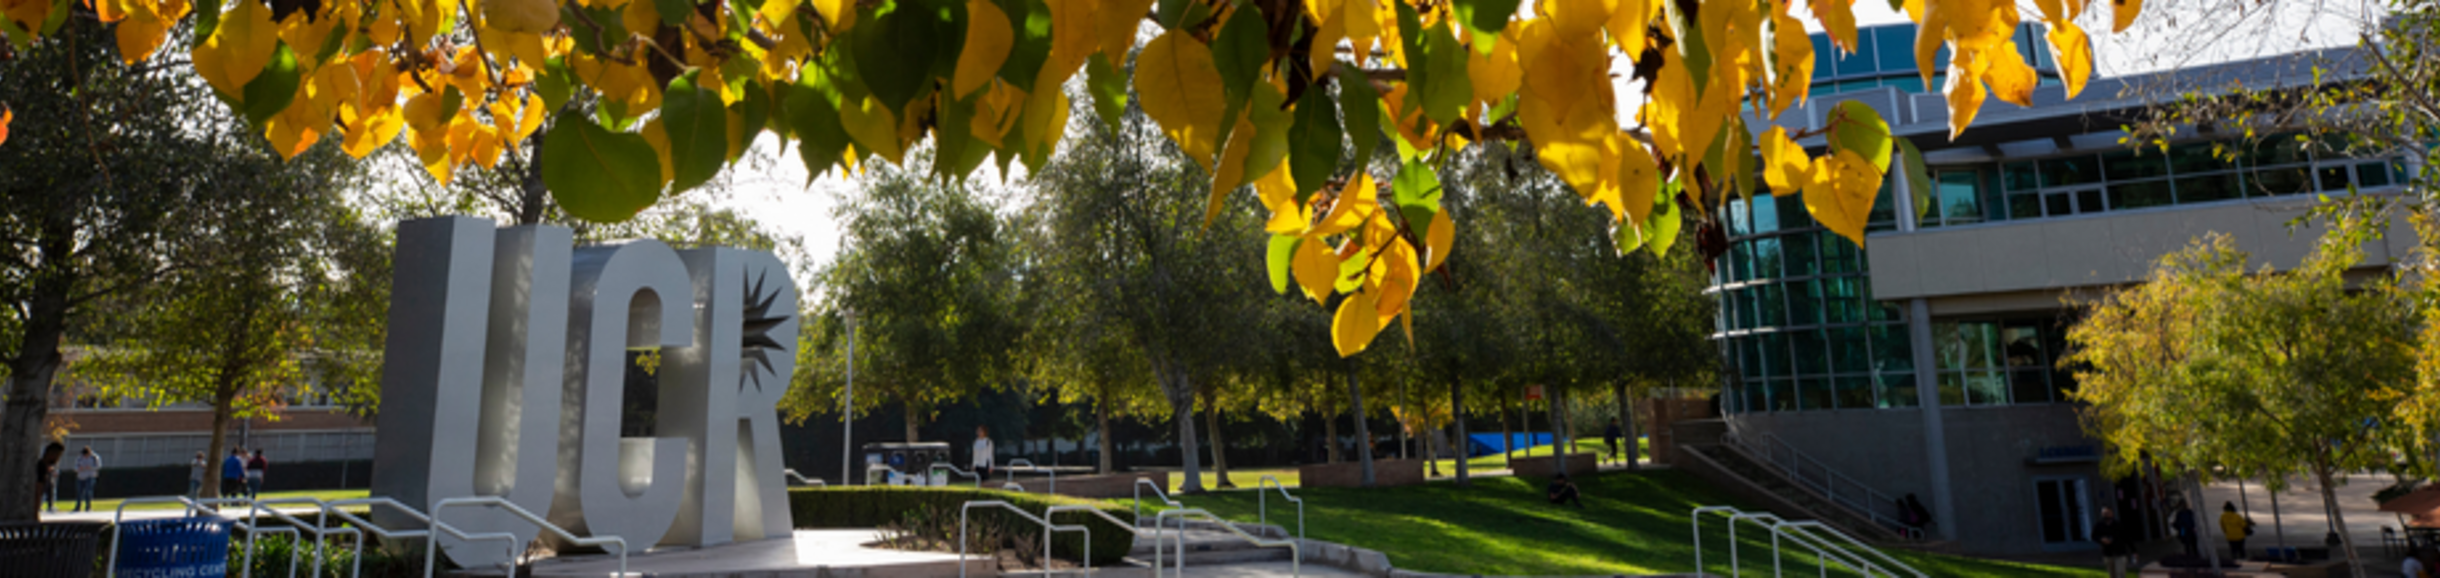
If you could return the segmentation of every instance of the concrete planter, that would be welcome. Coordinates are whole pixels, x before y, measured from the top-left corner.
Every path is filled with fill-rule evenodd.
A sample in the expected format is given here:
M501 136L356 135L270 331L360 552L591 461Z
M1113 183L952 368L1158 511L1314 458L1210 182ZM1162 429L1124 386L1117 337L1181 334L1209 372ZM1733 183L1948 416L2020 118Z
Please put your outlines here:
M1305 465L1299 468L1300 482L1301 487L1361 487L1362 466L1360 462L1343 462L1345 463ZM1375 487L1389 487L1422 484L1425 480L1423 460L1375 460Z
M1564 471L1571 476L1581 476L1595 473L1598 468L1598 455L1590 453L1574 453L1563 456L1554 456L1515 458L1512 462L1512 470L1517 476L1549 478L1561 469L1560 460L1565 458Z
M1163 471L1129 472L1102 475L1066 476L1057 477L1055 494L1100 499L1131 498L1135 495L1135 479L1147 479L1162 488L1169 488L1170 473ZM1029 493L1041 493L1052 489L1051 479L1040 477L1019 477L1015 482ZM1003 480L996 480L982 484L985 489L998 489Z

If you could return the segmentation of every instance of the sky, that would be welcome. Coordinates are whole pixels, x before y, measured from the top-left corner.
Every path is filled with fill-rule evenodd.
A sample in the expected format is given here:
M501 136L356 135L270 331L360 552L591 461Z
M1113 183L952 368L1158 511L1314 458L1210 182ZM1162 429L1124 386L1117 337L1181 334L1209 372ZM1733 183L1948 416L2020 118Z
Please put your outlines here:
M2306 48L2351 45L2359 23L2378 18L2377 5L2368 0L2319 0L2311 2L2268 0L2150 0L2142 20L2124 33L2110 32L2110 0L2089 0L2090 6L2078 23L2094 38L2096 78L2154 71L2262 56ZM840 248L842 223L834 214L841 195L853 189L840 170L810 183L794 148L781 149L777 138L766 133L755 146L756 154L773 160L765 163L742 163L733 168L733 194L718 204L754 217L776 232L802 239L809 263L800 263L800 275L829 262ZM1859 26L1902 23L1907 17L1881 0L1858 0L1853 8ZM2026 19L2038 19L2040 12L2028 2L2020 10ZM1621 98L1622 116L1633 115L1634 99ZM1800 15L1810 31L1820 31L1818 22ZM973 178L999 186L997 176L978 175ZM1620 82L1620 95L1632 94L1635 89ZM1993 100L1984 106L2013 106Z

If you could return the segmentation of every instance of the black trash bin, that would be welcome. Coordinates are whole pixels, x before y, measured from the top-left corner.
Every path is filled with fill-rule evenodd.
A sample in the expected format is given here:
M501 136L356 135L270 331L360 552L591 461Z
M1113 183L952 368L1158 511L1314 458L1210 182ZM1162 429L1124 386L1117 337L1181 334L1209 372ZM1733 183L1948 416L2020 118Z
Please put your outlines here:
M78 578L90 577L98 550L98 538L108 524L97 522L65 522L43 523L19 522L0 524L0 568L6 568L11 576Z

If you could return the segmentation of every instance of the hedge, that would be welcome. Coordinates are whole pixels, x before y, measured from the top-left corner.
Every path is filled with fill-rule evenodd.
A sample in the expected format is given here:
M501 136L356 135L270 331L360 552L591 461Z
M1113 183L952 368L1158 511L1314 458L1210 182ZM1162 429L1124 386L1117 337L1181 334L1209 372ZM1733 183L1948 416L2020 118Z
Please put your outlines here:
M790 511L796 528L872 528L895 522L924 503L954 515L968 500L1001 500L1036 515L1055 505L1089 504L1122 520L1134 520L1132 511L1111 502L1056 495L1034 494L956 486L928 487L887 486L854 486L848 487L796 488L790 490ZM1051 520L1059 524L1082 524L1090 528L1093 562L1096 566L1117 563L1130 552L1134 542L1133 529L1085 512L1061 512ZM973 522L1009 524L1020 529L1033 524L997 507L973 510ZM1079 536L1072 531L1054 534L1053 556L1072 561L1081 558ZM1037 525L1030 532L1040 532Z

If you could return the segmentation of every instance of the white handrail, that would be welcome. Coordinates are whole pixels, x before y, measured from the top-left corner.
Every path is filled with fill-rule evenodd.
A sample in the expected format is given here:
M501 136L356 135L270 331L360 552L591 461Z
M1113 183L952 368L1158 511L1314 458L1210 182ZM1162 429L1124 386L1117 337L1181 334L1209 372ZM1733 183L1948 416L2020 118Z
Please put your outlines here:
M798 485L817 487L826 487L827 483L823 480L819 478L809 478L804 476L796 470L789 468L784 468L783 473L786 477L792 479Z
M1297 536L1299 540L1305 539L1305 529L1303 503L1301 499L1294 496L1285 490L1284 485L1275 476L1265 475L1258 481L1257 492L1260 523L1267 525L1267 493L1263 492L1265 488L1274 489L1289 501L1296 504L1298 512L1298 522L1299 526Z
M1048 507L1042 516L1047 520L1053 517L1057 512L1076 511L1087 512L1100 517L1122 527L1134 528L1134 523L1122 520L1094 505L1080 504L1067 504ZM1082 567L1083 572L1090 573L1092 561L1091 550L1091 540L1088 530L1083 550L1084 555Z
M423 538L426 542L425 577L430 578L434 569L434 551L438 546L431 541L432 533L437 530L470 542L480 540L499 539L506 543L512 557L515 544L514 536L506 533L488 533L478 536L470 536L455 528L435 521L426 515L388 497L371 497L333 501L325 504L326 512L386 540L401 538ZM388 506L425 525L428 529L392 530L349 513L340 508L358 504L372 506ZM360 539L355 546L354 564L357 569L351 571L351 576L360 573L363 543Z
M1006 481L1013 482L1014 473L1021 467L1030 471L1039 471L1044 472L1048 479L1045 493L1056 493L1056 470L1042 468L1024 458L1017 458L1009 461L1007 467L1002 468L1007 474Z
M966 577L967 557L967 536L968 514L975 507L999 507L1013 512L1022 517L1043 527L1043 554L1041 560L1046 575L1050 569L1052 537L1056 532L1067 531L1079 532L1085 535L1085 546L1089 564L1090 532L1088 527L1081 525L1056 525L1047 519L1047 511L1044 517L1037 517L1005 501L997 500L979 500L966 502L961 505L959 531L959 577Z
M970 470L961 469L946 463L935 462L928 467L927 472L935 472L939 470L947 470L955 474L974 479L975 481L975 487L980 488L985 480L977 473Z
M1142 501L1141 496L1142 488L1151 487L1161 501L1173 508L1181 508L1185 506L1181 503L1170 499L1164 490L1159 485L1148 479L1141 477L1137 477L1133 488L1134 494L1134 511L1137 521L1134 526L1140 528L1143 518L1141 514Z
M615 536L593 537L580 537L505 499L497 496L473 496L467 497L446 498L435 502L431 509L431 517L437 525L443 509L454 506L486 506L502 509L540 528L577 545L593 546L616 545L619 550L619 576L626 575L629 547L623 537Z
M328 506L322 499L308 496L256 500L250 504L248 515L250 520L261 512L268 511L276 518L286 522L300 531L314 533L314 543L313 567L308 576L320 576L328 534L336 533L354 536L360 545L362 538L362 532L354 528L342 526L335 529L325 526L329 523ZM267 503L312 503L324 514L313 524L309 525L287 513L262 507ZM243 567L250 569L253 550L255 546L255 534L249 531L247 543L247 565ZM294 577L296 566L294 558L301 545L296 545L291 548L289 576Z
M1858 550L1872 555L1893 568L1900 569L1917 578L1929 578L1923 572L1877 548L1872 547L1833 527L1815 520L1803 520L1799 521L1786 522L1782 525L1805 531L1808 537L1825 542L1837 549L1837 544L1821 537L1818 533L1825 533L1842 541ZM1880 566L1868 560L1861 560L1861 556L1856 556L1860 560L1876 566Z
M1178 550L1175 575L1182 578L1185 564L1185 547L1184 524L1189 516L1200 517L1215 523L1223 529L1258 547L1286 547L1291 551L1292 576L1301 576L1301 542L1297 541L1263 539L1245 532L1229 522L1199 508L1181 508L1158 512L1156 520L1155 546L1156 558L1154 565L1155 577L1159 577L1159 569L1162 562L1160 528L1166 527L1166 520L1175 516L1179 521L1177 536Z
M1026 489L1022 485L1012 482L1008 482L1001 485L1000 489L1020 493L1025 493Z
M1703 550L1701 546L1700 529L1703 514L1713 512L1724 512L1730 515L1740 513L1737 508L1730 506L1702 506L1694 509L1689 517L1692 527L1692 540L1694 553L1695 575L1700 575L1708 571L1702 561ZM1734 559L1734 545L1732 541L1732 566L1736 563Z
M1791 542L1804 546L1814 552L1825 576L1828 562L1835 562L1868 576L1880 575L1895 578L1903 578L1895 569L1918 578L1928 578L1924 573L1876 548L1865 544L1831 526L1813 520L1789 521L1769 512L1745 512L1731 506L1703 506L1691 511L1696 573L1708 571L1703 566L1700 528L1702 515L1715 512L1728 515L1727 530L1731 561L1731 577L1741 575L1741 559L1737 555L1736 522L1749 519L1773 532L1773 570L1776 577L1781 571L1780 536L1787 536ZM1849 548L1824 537L1822 531L1853 547ZM1857 551L1867 552L1888 566L1861 555Z

